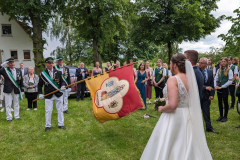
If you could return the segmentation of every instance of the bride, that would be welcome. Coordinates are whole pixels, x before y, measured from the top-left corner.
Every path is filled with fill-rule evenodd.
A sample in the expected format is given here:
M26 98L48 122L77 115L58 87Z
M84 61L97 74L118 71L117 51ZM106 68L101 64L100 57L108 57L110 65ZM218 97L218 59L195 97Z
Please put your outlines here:
M156 125L148 142L141 157L141 160L212 160L211 154L208 148L204 131L199 96L198 88L195 75L193 68L191 64L186 58L183 54L175 54L171 59L170 65L171 71L176 75L169 78L166 86L163 91L165 97L167 102L165 106L159 106L158 111L162 113L161 117Z

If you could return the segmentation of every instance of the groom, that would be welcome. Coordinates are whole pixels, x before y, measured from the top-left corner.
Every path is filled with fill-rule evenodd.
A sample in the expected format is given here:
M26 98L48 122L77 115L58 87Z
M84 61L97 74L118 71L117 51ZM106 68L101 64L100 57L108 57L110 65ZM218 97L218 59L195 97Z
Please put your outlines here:
M204 79L202 74L198 67L196 66L198 59L198 52L194 50L188 50L184 52L185 57L190 61L193 67L193 69L195 73L196 78L199 92L199 97L201 100L202 94L202 92L204 83Z

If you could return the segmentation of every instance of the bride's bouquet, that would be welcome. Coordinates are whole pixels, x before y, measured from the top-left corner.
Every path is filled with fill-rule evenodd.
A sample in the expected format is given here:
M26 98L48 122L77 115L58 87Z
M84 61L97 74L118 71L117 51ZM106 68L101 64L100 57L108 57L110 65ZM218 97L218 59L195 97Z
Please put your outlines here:
M154 105L155 111L158 111L158 107L161 106L165 106L166 105L166 101L165 98L158 98L154 101Z

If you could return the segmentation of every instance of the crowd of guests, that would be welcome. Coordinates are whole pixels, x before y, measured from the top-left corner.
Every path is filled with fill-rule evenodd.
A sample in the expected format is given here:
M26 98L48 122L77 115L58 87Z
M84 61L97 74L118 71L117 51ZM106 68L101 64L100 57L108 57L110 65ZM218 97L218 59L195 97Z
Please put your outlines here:
M204 87L199 87L199 92L203 114L204 119L206 123L206 127L207 131L217 133L213 128L211 124L210 115L210 108L211 102L214 98L215 92L217 92L219 111L220 116L216 121L223 122L228 122L228 111L235 108L236 101L235 97L238 96L237 105L240 105L240 82L239 61L237 57L232 58L231 56L221 58L218 64L213 66L212 58L208 58L204 57L199 60L193 57L198 57L198 53L195 51L186 51L185 55L191 62L195 71L198 85ZM149 62L143 63L140 64L138 70L134 69L135 81L147 109L147 104L151 104L152 92L152 87L154 87L155 91L156 98L163 98L163 89L167 83L169 77L174 76L168 68L168 66L166 63L162 63L162 59L158 59L156 63L157 67L153 69L154 68L149 67ZM204 79L199 78L197 75L198 71ZM231 97L230 106L228 100L228 99L229 95ZM235 127L240 129L240 126Z
M240 74L238 65L239 61L237 57L232 58L231 56L221 58L218 64L213 66L212 58L204 58L197 59L193 57L198 57L198 53L195 51L186 51L184 54L191 62L195 71L200 72L203 79L199 78L196 73L197 82L199 86L203 86L199 91L203 114L207 129L214 131L210 119L210 108L211 102L214 98L215 92L217 92L218 103L220 116L216 121L224 122L228 121L228 111L235 108L236 100L235 98L237 95L238 99L237 104L240 103L240 89L239 85L240 77L239 79ZM140 93L147 110L147 104L152 104L152 87L155 91L155 98L163 98L163 89L167 83L169 77L174 76L168 68L168 63L163 63L161 59L158 59L156 63L157 68L151 68L149 61L142 63L136 68L133 67L133 74L136 85ZM32 101L37 98L39 92L38 88L39 80L39 76L34 73L34 68L30 66L26 70L23 63L20 64L20 68L16 68L10 65L11 60L5 67L10 69L17 82L22 88L21 96L25 93L28 103L28 110L32 109L37 110L37 102ZM15 118L20 119L19 114L19 105L14 104L18 104L16 96L9 91L10 88L4 88L9 82L4 79L7 77L7 71L4 73L2 68L0 81L1 87L0 98L2 106L1 112L4 112L6 104L11 105L10 109L6 109L7 115L7 120L12 118L9 112L16 110ZM95 66L91 72L85 67L83 62L80 63L80 67L76 69L77 82L90 76L94 76L121 67L119 60L115 64L111 64L111 62L107 62L107 66L103 69L100 68L100 63L96 61ZM84 82L78 84L77 97L76 101L84 100L84 92L86 89L86 84ZM67 67L63 66L63 61L60 59L55 67L62 71L63 76L66 72L66 78L69 71ZM231 97L231 103L229 106L228 98L229 94ZM19 91L14 88L13 92L17 95ZM63 107L64 112L68 113L67 107ZM66 94L64 102L65 100L67 103L68 94ZM124 61L123 66L128 65ZM5 103L7 98L9 103ZM132 59L129 63L133 63ZM240 126L236 127L240 129Z

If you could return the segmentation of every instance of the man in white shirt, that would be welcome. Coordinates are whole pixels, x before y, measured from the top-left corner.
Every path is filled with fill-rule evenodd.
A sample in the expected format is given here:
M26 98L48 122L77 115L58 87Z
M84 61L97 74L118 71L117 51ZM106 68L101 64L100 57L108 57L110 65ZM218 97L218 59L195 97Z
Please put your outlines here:
M164 81L166 74L166 69L162 67L162 60L160 59L157 60L157 65L158 67L154 69L152 78L155 89L156 97L156 99L160 97L161 98L163 98L163 89L165 85Z
M55 102L57 111L58 111L58 128L61 129L66 129L64 126L63 104L63 92L66 90L64 81L62 77L62 72L57 70L52 66L54 66L52 57L49 57L45 59L45 64L46 68L42 73L41 71L38 87L39 99L44 99L45 97L45 117L46 121L45 130L46 132L50 131L51 125L51 117L53 108L53 104L55 100ZM59 89L61 89L61 91L59 91L44 97L42 90L43 87L45 95L50 93Z
M78 81L82 80L88 77L89 76L88 69L84 67L84 63L82 61L80 64L80 68L77 68L76 70L76 74L75 74L77 78L77 82ZM81 100L84 100L84 93L86 89L86 85L85 80L84 82L78 83L77 86L78 87L77 94L77 99L76 99L78 102L81 97Z
M23 79L25 75L28 74L28 69L26 68L24 68L24 64L22 63L20 63L20 68L18 69L20 69L22 73L22 75Z
M66 86L71 84L70 77L70 73L69 68L63 65L63 58L62 56L58 56L56 62L57 60L58 65L55 66L56 69L62 72L63 82L64 80L65 86ZM67 90L63 91L63 111L65 114L69 114L68 109L68 98L70 94L71 90L71 88L70 86Z
M235 85L235 80L238 75L238 66L237 66L233 64L232 63L232 58L230 55L228 58L228 63L229 67L232 71L233 73L232 84L229 85L229 89L231 97L231 108L230 106L229 110L234 109L235 101L235 87L236 83Z
M13 101L14 107L14 118L18 120L22 120L21 119L19 115L19 99L22 100L23 84L22 73L19 69L15 68L15 65L14 58L8 58L2 65L2 67L5 67L7 65L10 67L6 68L2 68L0 71L0 76L1 74L4 78L5 82L4 81L4 86L5 86L3 91L5 96L5 105L6 109L7 121L10 122L12 121L11 107Z

